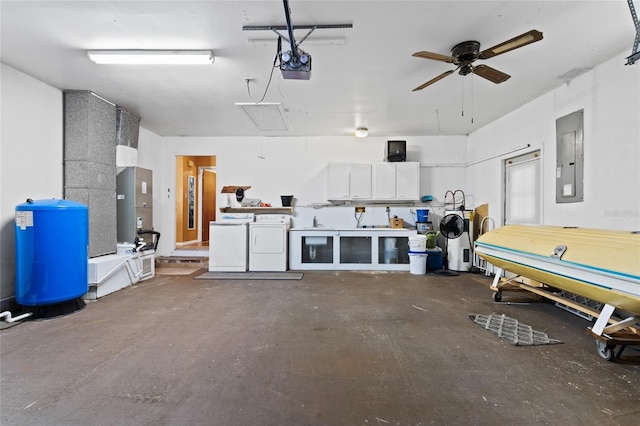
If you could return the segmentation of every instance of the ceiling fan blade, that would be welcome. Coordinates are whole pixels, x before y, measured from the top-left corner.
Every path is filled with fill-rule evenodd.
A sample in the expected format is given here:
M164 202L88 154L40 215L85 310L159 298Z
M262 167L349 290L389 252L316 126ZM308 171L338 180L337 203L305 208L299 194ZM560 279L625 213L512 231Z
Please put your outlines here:
M413 91L417 91L421 90L430 85L436 82L453 73L454 71L455 70L450 70L448 71L443 73L423 84L415 88Z
M530 31L485 50L479 53L478 58L481 59L485 59L493 57L510 51L541 40L543 37L543 33L537 30L530 30Z
M509 79L511 76L496 69L485 65L478 65L473 67L473 73L490 81L497 84L501 83Z
M450 56L431 52L425 51L418 51L420 52L416 52L411 56L418 57L428 59L436 60L451 63L453 63L456 59Z

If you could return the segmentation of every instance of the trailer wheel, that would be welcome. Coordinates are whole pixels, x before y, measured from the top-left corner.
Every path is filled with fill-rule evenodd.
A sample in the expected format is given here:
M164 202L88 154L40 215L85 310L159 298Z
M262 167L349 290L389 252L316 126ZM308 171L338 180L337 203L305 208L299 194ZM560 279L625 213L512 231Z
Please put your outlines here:
M613 357L613 352L614 346L607 345L606 343L598 341L596 341L596 350L599 356L605 360L608 361L612 361Z

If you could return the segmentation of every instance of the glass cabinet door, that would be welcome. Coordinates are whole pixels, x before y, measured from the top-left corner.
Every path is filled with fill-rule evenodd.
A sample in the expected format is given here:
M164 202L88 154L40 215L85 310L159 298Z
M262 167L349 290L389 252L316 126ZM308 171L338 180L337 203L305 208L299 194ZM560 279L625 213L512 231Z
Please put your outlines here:
M355 264L372 264L372 237L368 236L340 236L340 263L342 264L346 263Z
M408 237L384 237L382 236L378 238L378 264L408 264L409 260L408 253L409 249L408 242Z
M313 263L320 264L326 263L330 264L334 262L333 257L333 236L302 236L302 263L313 264Z

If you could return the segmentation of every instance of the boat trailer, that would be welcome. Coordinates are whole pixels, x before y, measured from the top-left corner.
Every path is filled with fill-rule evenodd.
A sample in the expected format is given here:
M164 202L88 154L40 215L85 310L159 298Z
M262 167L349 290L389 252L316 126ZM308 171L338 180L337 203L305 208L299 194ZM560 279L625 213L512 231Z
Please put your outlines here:
M600 311L573 301L554 292L552 287L519 275L507 279L503 277L504 270L497 267L490 289L494 291L493 298L495 302L502 302L502 292L530 292L563 305L597 319L593 326L585 328L586 334L594 338L596 346L596 353L602 358L608 361L618 361L627 346L640 346L640 330L637 326L640 321L640 317L633 315L629 315L622 318L614 315L616 308L609 304L604 304ZM528 280L531 284L517 280L524 279Z

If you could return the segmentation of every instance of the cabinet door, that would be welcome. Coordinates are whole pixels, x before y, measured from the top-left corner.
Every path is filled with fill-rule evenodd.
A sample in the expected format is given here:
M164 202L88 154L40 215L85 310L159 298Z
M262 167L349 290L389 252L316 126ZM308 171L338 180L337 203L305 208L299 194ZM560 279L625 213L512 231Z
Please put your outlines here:
M351 165L348 163L329 163L328 166L327 197L328 200L346 200L350 199L350 173Z
M397 162L396 165L396 199L403 200L420 200L419 189L419 162Z
M382 162L378 163L374 163L373 184L374 199L385 200L391 200L396 198L396 163Z
M351 164L350 175L350 199L371 199L372 191L372 169L370 164Z

